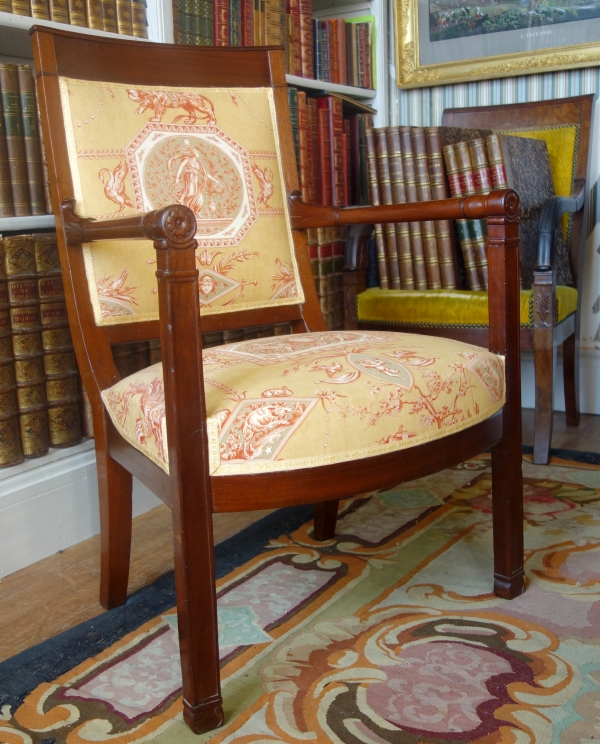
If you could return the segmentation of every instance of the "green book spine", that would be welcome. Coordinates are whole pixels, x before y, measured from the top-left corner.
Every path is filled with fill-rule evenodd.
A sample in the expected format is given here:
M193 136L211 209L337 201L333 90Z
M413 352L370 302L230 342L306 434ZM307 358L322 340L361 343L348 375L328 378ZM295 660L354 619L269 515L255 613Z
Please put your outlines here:
M31 214L37 215L46 213L44 189L44 181L38 125L34 81L31 68L27 65L19 65L18 70L18 77L25 149L27 161L27 170L30 198Z
M25 145L21 112L18 73L17 65L9 64L0 64L0 85L3 108L5 130L13 197L13 204L16 216L25 216L31 214Z

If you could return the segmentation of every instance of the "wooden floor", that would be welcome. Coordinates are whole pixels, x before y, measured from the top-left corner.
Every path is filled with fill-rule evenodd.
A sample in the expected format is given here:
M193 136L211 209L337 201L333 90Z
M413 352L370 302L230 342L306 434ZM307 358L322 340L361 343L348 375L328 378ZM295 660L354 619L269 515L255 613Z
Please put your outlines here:
M99 556L99 537L94 537L11 575L0 581L0 661L103 612L98 602ZM173 568L170 514L166 507L160 506L134 520L130 592L135 591ZM598 451L600 442L600 416L583 416L579 428L566 427L564 414L555 414L553 447L586 451ZM215 542L220 542L270 512L256 512L214 515ZM533 444L533 410L523 410L523 439L525 444Z

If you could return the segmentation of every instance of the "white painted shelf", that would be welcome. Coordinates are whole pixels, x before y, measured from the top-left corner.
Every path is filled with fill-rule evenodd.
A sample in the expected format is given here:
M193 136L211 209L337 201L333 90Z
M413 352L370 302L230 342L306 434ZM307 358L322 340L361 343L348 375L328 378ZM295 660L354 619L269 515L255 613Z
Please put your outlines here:
M55 219L53 214L48 215L38 215L0 218L0 234L10 231L50 228L55 228Z
M288 84L297 87L328 92L338 93L352 98L372 100L376 94L375 90L337 84L291 75L286 75L286 80Z

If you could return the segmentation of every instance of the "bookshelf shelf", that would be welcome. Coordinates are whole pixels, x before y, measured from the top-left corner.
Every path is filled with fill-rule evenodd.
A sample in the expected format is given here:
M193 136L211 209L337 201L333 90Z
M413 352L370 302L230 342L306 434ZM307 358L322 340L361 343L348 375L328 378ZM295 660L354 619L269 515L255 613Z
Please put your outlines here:
M301 89L319 90L325 93L339 93L354 98L372 100L376 94L375 90L343 85L290 75L286 75L286 79L289 85L292 85Z
M15 217L10 217L0 218L0 233L12 231L51 228L55 228L55 220L54 215L39 215Z
M69 31L76 31L88 34L92 36L100 36L145 41L136 37L121 35L103 31L80 27L3 12L0 12L0 49L3 57L17 57L29 60L33 58L29 30L36 24Z

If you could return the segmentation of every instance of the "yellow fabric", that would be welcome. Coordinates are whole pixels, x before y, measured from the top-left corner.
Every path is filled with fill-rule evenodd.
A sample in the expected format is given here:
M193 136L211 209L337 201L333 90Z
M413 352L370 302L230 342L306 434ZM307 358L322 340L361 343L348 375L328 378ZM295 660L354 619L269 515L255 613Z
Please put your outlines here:
M488 293L483 291L447 290L427 290L423 291L403 290L396 290L373 288L358 295L358 321L369 322L384 322L399 325L444 327L484 327L489 324L488 303ZM577 310L577 290L570 287L556 286L556 322L560 322ZM533 327L533 290L522 290L520 294L520 322L522 327Z
M211 471L214 475L289 470L358 459L414 446L467 428L495 414L502 406L505 398L504 359L482 348L447 339L399 333L340 331L272 337L212 348L203 352ZM103 393L103 400L116 427L127 440L168 473L168 453L162 365L158 364L127 377Z
M302 302L303 296L292 246L291 230L282 181L281 160L272 89L267 88L241 89L204 89L156 88L60 78L60 85L72 177L79 214L104 220L181 203L195 211L197 225L200 312L206 314ZM154 249L150 241L107 241L84 247L89 287L97 323L103 325L158 318Z
M550 127L537 130L520 130L507 132L514 136L528 137L546 141L547 145L554 186L555 194L561 196L570 196L573 190L575 174L578 137L578 125L564 125L555 127ZM566 214L562 218L563 235L567 240L567 232L570 215Z

